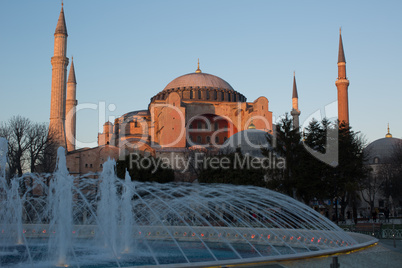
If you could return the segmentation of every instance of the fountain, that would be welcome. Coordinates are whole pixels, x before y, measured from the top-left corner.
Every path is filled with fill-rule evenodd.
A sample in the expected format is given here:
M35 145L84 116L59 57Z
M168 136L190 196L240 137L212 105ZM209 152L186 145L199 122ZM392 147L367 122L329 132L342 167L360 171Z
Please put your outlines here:
M98 180L90 176L75 178L69 175L65 163L64 149L59 149L57 168L54 174L41 176L30 174L6 182L5 175L7 142L0 138L0 266L17 267L134 267L151 265L169 267L197 267L273 261L304 257L317 256L352 250L376 243L375 239L363 235L346 233L326 218L307 206L287 196L262 188L250 186L189 184L175 183L163 184L134 182L127 173L124 181L115 176L115 163L112 159L105 162L103 171Z

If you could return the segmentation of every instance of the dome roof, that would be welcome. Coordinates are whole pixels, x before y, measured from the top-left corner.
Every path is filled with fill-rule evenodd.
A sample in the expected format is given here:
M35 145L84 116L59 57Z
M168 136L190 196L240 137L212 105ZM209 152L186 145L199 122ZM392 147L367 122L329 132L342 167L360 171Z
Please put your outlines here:
M170 82L164 89L164 91L169 89L182 88L186 87L187 88L193 87L194 88L200 87L200 88L204 87L209 88L217 88L229 90L233 91L234 90L229 83L222 79L214 75L209 74L205 73L197 72L195 73L191 73L178 77Z
M133 116L145 116L149 115L149 111L147 110L139 110L130 112L127 113L120 117L124 118L127 118Z
M364 150L368 155L368 164L380 164L387 163L387 159L392 155L394 150L396 146L401 145L402 145L402 139L395 138L391 138L387 137L388 138L382 138L374 141L367 146Z
M223 152L234 152L238 147L243 154L248 154L255 157L263 157L261 150L263 148L271 148L271 146L267 140L267 135L271 135L266 132L262 130L254 129L249 129L236 133L226 140L222 146L220 150Z

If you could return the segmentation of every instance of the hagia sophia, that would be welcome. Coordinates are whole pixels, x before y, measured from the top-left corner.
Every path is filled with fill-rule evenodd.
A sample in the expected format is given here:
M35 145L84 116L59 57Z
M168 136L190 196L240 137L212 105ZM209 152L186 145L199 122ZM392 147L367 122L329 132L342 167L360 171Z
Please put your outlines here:
M273 134L274 127L272 119L272 113L269 109L269 98L262 96L253 101L248 102L246 96L234 89L228 82L217 76L202 72L199 62L195 72L186 74L173 79L165 88L151 97L147 108L128 112L111 122L105 122L102 133L98 133L98 146L93 148L75 148L76 128L76 110L77 102L76 95L77 85L73 59L71 59L70 70L67 76L69 60L66 56L67 50L67 29L62 5L54 36L54 55L51 59L52 71L50 122L49 128L59 144L67 149L67 165L70 173L74 175L81 175L91 172L95 173L102 171L102 165L109 158L117 159L129 152L139 152L144 155L159 157L171 154L185 154L189 149L204 147L219 149L229 139L240 132L252 129L265 133ZM349 81L346 75L346 63L341 32L339 36L338 67L338 76L335 83L338 94L338 121L349 124L348 90ZM397 138L393 138L388 127L388 132L385 137L377 140L367 146L370 150L370 156L367 164L371 166L374 171L382 164L386 163L386 159L395 144L400 144L402 140ZM290 113L293 118L294 127L299 129L299 121L300 111L298 105L298 96L295 75L293 79L292 106ZM380 208L384 201L378 197L376 205ZM172 167L176 169L181 167Z
M152 97L147 109L132 111L125 114L111 122L105 122L102 133L98 133L98 147L75 149L76 121L76 108L77 104L76 95L76 76L72 59L69 73L67 78L67 68L69 60L66 56L68 34L64 14L64 10L62 5L54 36L54 55L51 60L52 66L52 81L50 123L49 127L58 143L67 149L67 163L70 173L78 175L102 170L102 163L106 161L108 157L116 159L120 156L135 151L158 157L170 154L184 154L189 148L208 147L219 148L229 138L234 134L252 128L265 133L273 133L272 113L269 109L269 102L267 98L262 96L251 102L247 102L247 97L233 89L229 83L215 75L205 73L201 71L199 63L195 72L183 75L174 79L161 91ZM300 114L298 107L298 98L295 77L292 103L293 107L292 114L296 123Z

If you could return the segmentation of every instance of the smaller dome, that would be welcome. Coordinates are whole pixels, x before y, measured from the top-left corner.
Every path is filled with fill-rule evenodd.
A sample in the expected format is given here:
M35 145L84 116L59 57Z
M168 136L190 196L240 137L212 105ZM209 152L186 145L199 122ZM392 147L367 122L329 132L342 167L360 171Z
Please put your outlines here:
M147 110L139 110L135 111L129 112L125 114L122 116L120 117L125 118L126 118L134 116L145 116L149 115L149 111Z
M249 154L250 156L262 158L263 156L261 152L261 148L272 148L267 139L267 135L271 135L263 130L253 129L249 129L233 134L229 139L225 141L221 147L220 151L225 153L230 152L234 152L238 147L243 154Z
M367 146L364 150L364 152L368 155L368 159L367 160L368 164L383 164L388 162L388 158L392 155L397 145L402 145L402 140L397 138L387 137L386 138L382 138L374 141Z

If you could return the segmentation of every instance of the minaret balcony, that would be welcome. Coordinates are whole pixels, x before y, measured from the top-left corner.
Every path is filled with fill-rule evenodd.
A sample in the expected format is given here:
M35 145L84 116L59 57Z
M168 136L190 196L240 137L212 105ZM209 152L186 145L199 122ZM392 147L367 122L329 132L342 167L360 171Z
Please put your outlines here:
M335 81L335 85L341 84L345 84L349 85L349 80L346 78L341 78L337 77L339 78Z

